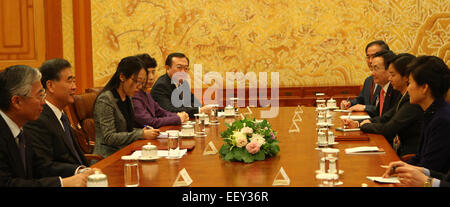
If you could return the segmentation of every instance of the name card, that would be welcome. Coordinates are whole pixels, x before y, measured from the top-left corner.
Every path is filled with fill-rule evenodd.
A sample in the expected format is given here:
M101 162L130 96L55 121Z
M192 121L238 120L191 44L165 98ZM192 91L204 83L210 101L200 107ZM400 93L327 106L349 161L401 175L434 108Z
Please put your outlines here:
M183 168L178 174L178 175L174 183L173 182L173 187L186 187L190 185L193 182L191 178L187 172L185 168Z
M203 153L203 155L214 155L218 153L218 152L215 146L211 140L206 147Z
M276 176L272 185L275 186L286 186L290 185L290 180L283 168L282 166Z

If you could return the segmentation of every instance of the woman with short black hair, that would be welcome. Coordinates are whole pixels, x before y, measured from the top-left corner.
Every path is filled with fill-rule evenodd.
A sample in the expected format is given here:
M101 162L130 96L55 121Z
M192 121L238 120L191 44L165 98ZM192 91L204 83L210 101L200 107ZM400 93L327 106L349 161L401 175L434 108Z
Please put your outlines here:
M410 103L417 104L424 110L424 122L421 134L421 140L419 150L415 157L409 160L407 163L443 173L447 173L450 169L450 104L445 101L444 97L450 86L450 71L447 65L440 58L433 56L422 56L417 58L408 66L409 72L409 81L408 92L410 96Z

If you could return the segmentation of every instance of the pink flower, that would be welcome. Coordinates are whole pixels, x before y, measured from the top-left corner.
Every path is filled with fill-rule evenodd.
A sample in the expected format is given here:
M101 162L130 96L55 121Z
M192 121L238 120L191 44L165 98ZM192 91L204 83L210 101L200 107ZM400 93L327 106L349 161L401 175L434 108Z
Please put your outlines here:
M250 142L250 143L246 145L246 148L249 153L254 154L258 153L260 150L261 144L260 144L257 142L255 141L254 141Z

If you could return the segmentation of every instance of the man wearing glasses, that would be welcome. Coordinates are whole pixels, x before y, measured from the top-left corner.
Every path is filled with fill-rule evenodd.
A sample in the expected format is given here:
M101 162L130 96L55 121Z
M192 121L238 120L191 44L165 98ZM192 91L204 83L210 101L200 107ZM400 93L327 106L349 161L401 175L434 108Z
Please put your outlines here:
M381 87L379 94L376 101L376 111L374 116L379 116L381 117L383 113L387 112L391 108L395 107L401 97L401 93L393 88L389 81L389 76L388 69L390 62L394 59L396 55L391 51L383 50L376 53L374 56L372 64L372 74L374 82Z
M56 176L41 176L39 171L42 160L36 157L33 149L32 138L22 128L25 123L29 121L35 120L39 117L45 103L45 91L40 83L41 74L38 70L24 65L19 65L7 68L0 73L0 113L0 187L67 187L86 186L87 177L94 171L86 171L70 177L63 178Z
M76 88L75 81L75 77L72 72L71 65L67 60L61 59L52 59L43 63L40 69L42 75L41 82L44 88L47 92L47 96L43 110L39 118L35 121L28 122L24 127L25 132L31 136L33 140L33 146L36 152L36 156L43 161L41 173L45 176L58 176L67 177L78 173L88 165L85 157L78 143L72 130L67 116L63 110L67 105L74 102L74 96Z
M368 113L371 117L376 116L376 100L380 92L381 87L373 81L373 75L367 77L365 81L362 89L359 96L354 99L350 101L345 100L341 102L341 109L348 109L354 111L364 111ZM367 45L365 49L366 57L367 64L371 72L372 70L372 63L375 53L376 53L382 50L389 50L389 46L385 42L381 40L378 40L371 42Z
M172 53L166 58L165 66L167 73L159 78L154 85L150 93L153 99L164 109L171 112L187 112L191 118L198 113L210 113L210 107L206 106L202 107L201 103L191 92L190 87L187 81L184 81L188 78L189 66L189 60L183 53Z

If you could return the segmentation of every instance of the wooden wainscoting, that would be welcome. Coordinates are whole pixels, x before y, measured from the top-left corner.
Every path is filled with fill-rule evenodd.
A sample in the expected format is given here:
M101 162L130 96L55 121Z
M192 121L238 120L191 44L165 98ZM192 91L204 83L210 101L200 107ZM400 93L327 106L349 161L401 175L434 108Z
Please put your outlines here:
M295 106L299 105L306 106L315 106L317 97L315 93L324 93L323 98L327 100L331 98L335 99L339 105L340 102L348 98L352 99L358 96L362 87L363 86L322 86L320 87L282 87L278 89L278 100L279 106ZM239 93L246 94L242 96L245 97L244 106L255 106L259 107L263 106L258 99L262 96L259 93L259 89L256 89L256 97L251 97L250 94L251 89L247 88L242 89L222 89L222 98L217 100L220 105L225 106L226 104L227 97L238 97ZM88 88L84 91L87 93L92 92L97 92L101 91L102 87L98 87L94 88ZM272 100L271 87L266 90L267 94L267 100ZM205 105L205 100L203 96L207 93L204 92L211 89L208 88L202 88L202 101ZM213 92L211 99L215 99L215 96L220 92ZM191 92L194 93L195 89L192 89Z
M46 59L62 57L62 41L61 8L61 0L53 0L49 1L39 0L2 0L0 3L0 70L9 66L21 64L38 68Z

